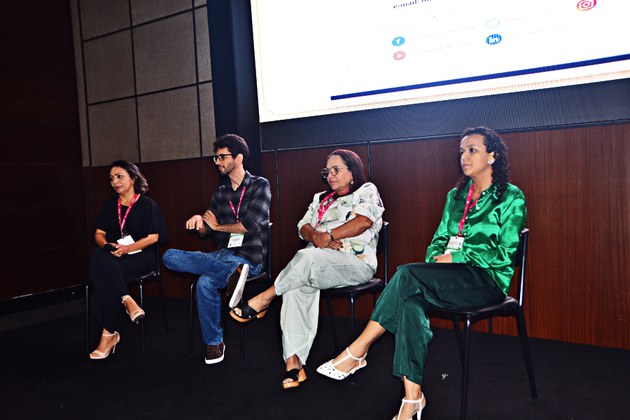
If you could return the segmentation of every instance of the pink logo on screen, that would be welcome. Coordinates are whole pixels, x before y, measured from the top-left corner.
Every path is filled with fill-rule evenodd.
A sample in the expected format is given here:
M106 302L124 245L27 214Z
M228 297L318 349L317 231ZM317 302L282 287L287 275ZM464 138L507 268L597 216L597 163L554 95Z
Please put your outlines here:
M406 53L403 51L398 51L393 54L393 59L398 61L403 59L406 57Z
M580 11L587 11L593 9L596 5L596 0L582 0L578 2L576 8Z

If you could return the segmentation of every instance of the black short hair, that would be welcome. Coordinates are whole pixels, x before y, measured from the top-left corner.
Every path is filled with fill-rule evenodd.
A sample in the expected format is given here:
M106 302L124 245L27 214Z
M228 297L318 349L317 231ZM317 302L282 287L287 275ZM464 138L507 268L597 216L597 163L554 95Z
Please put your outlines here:
M243 166L247 163L249 156L249 149L247 144L245 140L241 137L235 134L226 134L217 138L215 142L212 150L216 153L217 149L226 148L236 157L236 155L241 154L243 157Z

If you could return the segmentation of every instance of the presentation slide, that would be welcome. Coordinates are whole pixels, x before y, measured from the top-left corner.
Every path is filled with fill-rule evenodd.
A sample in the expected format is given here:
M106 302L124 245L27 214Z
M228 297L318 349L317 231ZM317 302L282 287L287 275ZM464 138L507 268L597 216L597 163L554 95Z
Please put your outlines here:
M630 78L630 0L417 0L413 1L367 0L252 0L252 10L260 121L264 122L368 109L522 91Z

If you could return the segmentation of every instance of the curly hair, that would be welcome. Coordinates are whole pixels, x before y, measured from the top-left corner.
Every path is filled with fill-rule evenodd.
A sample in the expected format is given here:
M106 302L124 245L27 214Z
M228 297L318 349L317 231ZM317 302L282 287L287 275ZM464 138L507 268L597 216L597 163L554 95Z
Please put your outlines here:
M119 167L125 170L129 175L133 182L134 186L134 192L141 194L145 194L149 189L148 183L146 179L135 164L122 160L118 160L111 163L110 170L115 167Z
M353 151L345 149L336 149L327 156L327 160L334 156L339 156L352 174L352 179L353 181L350 186L349 194L353 192L367 181L367 177L365 175L365 170L364 165L360 157ZM326 185L327 189L320 199L332 191L332 190L326 178L322 178L322 182Z
M498 199L500 200L507 187L509 180L509 160L507 151L507 147L500 136L494 130L481 126L480 127L466 128L461 135L461 139L467 136L475 134L481 135L484 140L484 144L488 153L493 152L495 161L492 165L492 176L493 184L496 186ZM459 199L463 190L465 189L470 179L463 172L460 164L458 164L459 170L459 178L456 187L456 198ZM461 152L458 152L458 160L461 156Z
M234 134L226 134L217 138L213 146L214 153L221 148L227 148L233 155L235 158L240 153L243 157L243 166L245 166L248 160L249 156L249 148L245 140L241 136Z

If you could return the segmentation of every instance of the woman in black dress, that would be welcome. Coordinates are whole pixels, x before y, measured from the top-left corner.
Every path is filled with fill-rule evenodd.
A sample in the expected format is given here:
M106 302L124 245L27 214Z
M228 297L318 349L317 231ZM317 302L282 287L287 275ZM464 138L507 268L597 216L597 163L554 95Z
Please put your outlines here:
M90 355L90 359L104 359L114 352L116 346L120 341L120 335L116 330L116 319L123 306L133 323L138 323L146 314L129 294L127 282L134 278L147 273L153 268L156 260L156 244L165 242L167 238L166 228L160 209L154 201L144 195L148 190L148 183L136 165L125 161L115 161L110 166L110 184L117 193L102 204L95 225L95 242L97 246L92 253L90 269L90 279L93 289L91 309L95 320L102 328L102 334L98 346Z

